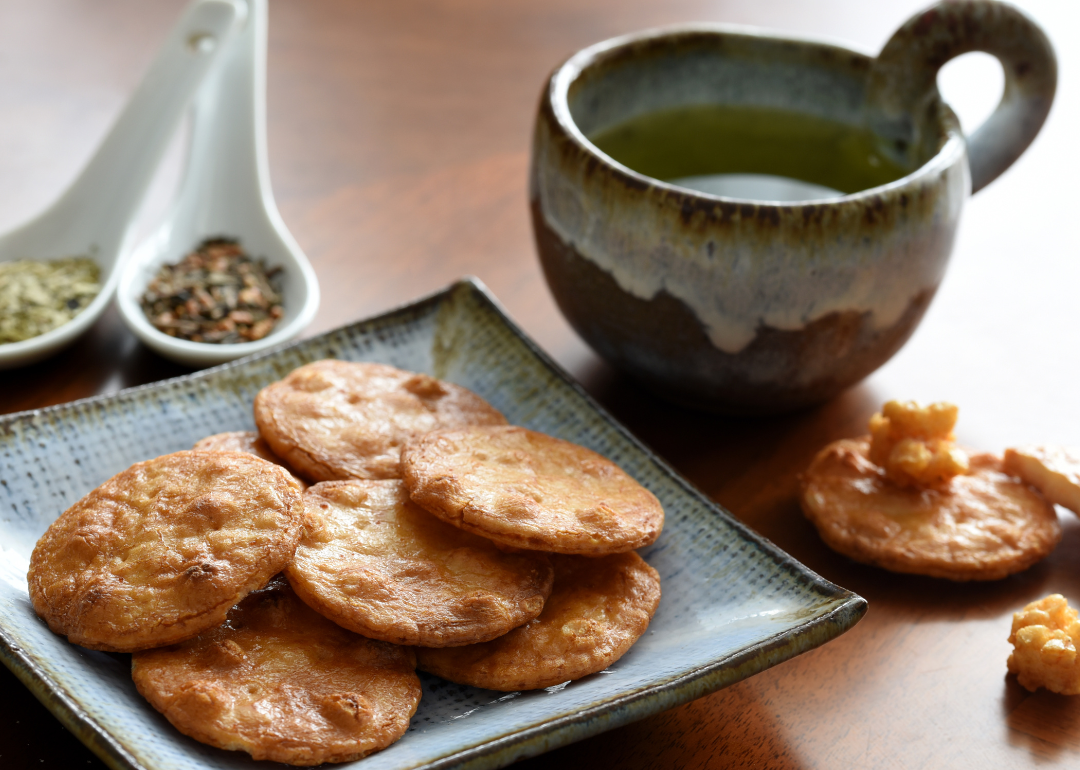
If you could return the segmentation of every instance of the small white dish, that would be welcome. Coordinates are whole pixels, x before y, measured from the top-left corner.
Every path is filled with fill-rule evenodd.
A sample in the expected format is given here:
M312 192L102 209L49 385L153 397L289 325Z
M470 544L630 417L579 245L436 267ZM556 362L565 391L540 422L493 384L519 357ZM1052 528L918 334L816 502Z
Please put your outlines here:
M92 326L112 300L129 247L134 218L166 148L190 100L244 17L247 8L238 0L194 0L175 25L143 79L101 145L71 186L42 214L0 237L0 261L27 259L43 261L76 256L90 256L99 266L102 289L89 306L67 323L32 339L0 345L0 370L29 365L60 351Z
M141 341L161 355L188 366L199 367L219 364L273 347L295 338L312 320L319 306L319 283L311 265L280 217L270 187L266 145L265 110L267 0L249 0L246 26L228 46L221 65L207 79L194 100L191 143L184 177L174 206L156 232L137 248L122 272L117 289L117 303L124 322ZM283 316L270 334L257 341L234 344L202 343L171 337L152 326L139 301L160 266L177 262L208 237L234 237L251 257L266 260L267 267L282 267Z

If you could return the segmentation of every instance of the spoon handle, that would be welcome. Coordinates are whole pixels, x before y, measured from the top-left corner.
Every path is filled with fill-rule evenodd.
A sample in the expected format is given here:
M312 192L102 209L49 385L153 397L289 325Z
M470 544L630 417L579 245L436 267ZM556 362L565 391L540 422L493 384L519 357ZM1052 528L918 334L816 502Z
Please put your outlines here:
M268 10L266 0L248 0L248 20L243 30L229 44L220 65L207 78L192 102L191 140L185 171L169 221L170 228L163 243L173 250L192 248L197 242L177 243L181 233L197 239L213 236L242 237L244 248L261 256L276 254L275 265L288 253L288 269L298 281L301 277L309 289L301 319L306 325L318 304L317 280L311 265L284 223L277 208L270 182L266 130L266 85Z
M191 231L204 234L237 234L262 229L264 222L250 222L266 202L276 212L269 184L265 122L265 100L267 9L265 0L248 0L248 19L244 29L228 46L222 57L222 64L211 73L193 99L189 154L172 216L173 226L179 231Z
M270 229L292 240L279 215L270 185L266 133L266 72L268 12L266 0L248 0L248 21L243 31L230 43L220 66L209 76L192 103L192 128L189 154L173 217L177 230L204 234L254 234Z
M93 233L98 245L120 244L130 236L134 218L149 184L192 96L236 29L246 17L246 5L236 0L194 0L172 30L132 96L90 161L47 214L61 216L70 230Z

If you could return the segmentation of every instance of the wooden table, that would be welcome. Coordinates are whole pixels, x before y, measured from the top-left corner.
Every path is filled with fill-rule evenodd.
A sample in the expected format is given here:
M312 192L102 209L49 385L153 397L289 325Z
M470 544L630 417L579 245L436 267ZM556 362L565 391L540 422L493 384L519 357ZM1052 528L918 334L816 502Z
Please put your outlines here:
M546 74L568 54L594 41L647 26L697 19L752 24L841 40L874 52L922 0L870 3L859 0L546 0L273 1L269 50L269 140L274 188L285 220L314 264L324 292L311 335L409 300L469 273L483 278L523 327L627 426L720 504L821 575L868 598L870 611L854 630L817 650L700 700L525 762L526 767L716 768L989 768L1044 764L1075 766L1080 754L1080 699L1024 690L1005 671L1011 613L1027 602L1056 591L1080 602L1080 520L1063 511L1064 539L1054 555L1023 574L990 584L955 584L863 567L830 552L798 511L795 477L822 443L863 432L867 418L887 399L949 400L961 405L960 441L989 451L1024 442L1080 444L1080 363L1074 339L1080 328L1080 236L1076 217L1080 95L1077 84L1080 5L1069 0L1021 2L1054 39L1062 65L1058 100L1042 134L1020 163L969 203L946 281L918 332L893 360L857 388L816 409L774 418L735 421L666 405L605 365L568 329L544 285L534 254L526 210L526 166L533 112ZM77 171L116 114L183 4L181 0L1 0L0 22L0 230L12 226L48 203ZM111 310L77 347L34 367L0 373L0 413L36 408L185 373L137 344ZM0 768L104 768L6 670L0 672ZM968 60L946 72L945 93L969 120L996 99L994 73ZM149 223L177 175L174 152L150 203Z

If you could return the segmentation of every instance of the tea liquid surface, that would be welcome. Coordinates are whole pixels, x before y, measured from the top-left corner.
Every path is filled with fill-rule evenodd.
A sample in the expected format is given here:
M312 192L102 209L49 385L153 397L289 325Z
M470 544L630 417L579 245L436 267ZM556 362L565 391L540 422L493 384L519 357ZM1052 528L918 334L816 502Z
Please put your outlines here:
M644 175L689 188L720 195L761 200L807 200L834 197L889 183L910 172L879 151L879 139L871 132L831 120L795 112L753 106L691 105L642 115L589 136L589 140L610 157Z

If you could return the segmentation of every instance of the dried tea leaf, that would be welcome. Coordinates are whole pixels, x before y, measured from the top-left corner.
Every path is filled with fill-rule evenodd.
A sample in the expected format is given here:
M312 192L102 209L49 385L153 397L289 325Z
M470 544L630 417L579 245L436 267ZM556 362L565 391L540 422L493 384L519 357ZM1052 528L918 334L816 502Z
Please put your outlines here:
M256 260L246 253L235 239L220 237L206 240L177 264L163 265L144 293L140 304L153 326L168 335L193 341L223 344L240 343L261 339L270 333L283 314L280 286L281 268L267 269L264 260Z
M99 266L89 257L71 257L57 260L18 260L0 263L0 344L18 342L41 335L70 321L90 304L101 290Z

